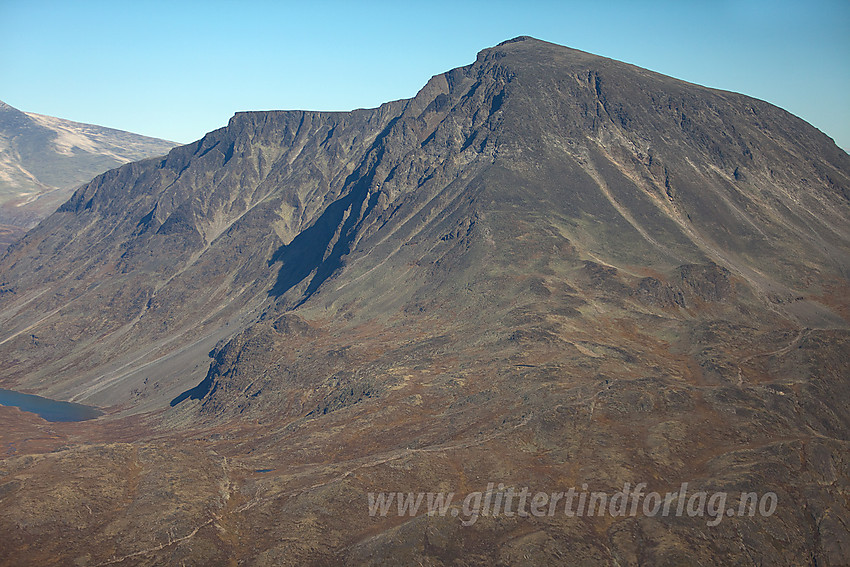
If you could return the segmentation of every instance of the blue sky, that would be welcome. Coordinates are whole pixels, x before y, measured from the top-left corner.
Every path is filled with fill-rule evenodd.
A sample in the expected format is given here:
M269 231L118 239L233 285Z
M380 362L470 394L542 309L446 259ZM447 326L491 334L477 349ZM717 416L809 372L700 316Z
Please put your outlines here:
M0 99L22 110L113 127L187 143L222 125L238 110L285 109L347 110L412 96L433 75L474 61L477 51L518 35L531 36L624 61L699 84L745 93L778 105L802 117L835 139L845 150L850 149L850 1L767 2L695 1L679 2L472 2L435 0L408 5L394 2L343 2L119 1L76 1L0 0Z

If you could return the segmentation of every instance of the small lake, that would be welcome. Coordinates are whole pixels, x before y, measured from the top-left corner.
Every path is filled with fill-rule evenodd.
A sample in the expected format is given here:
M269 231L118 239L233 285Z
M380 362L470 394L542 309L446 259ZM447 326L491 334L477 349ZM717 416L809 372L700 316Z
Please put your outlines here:
M104 415L102 411L94 407L70 402L58 401L34 395L21 393L0 388L0 405L17 407L23 411L35 413L47 421L54 422L65 422L89 420Z

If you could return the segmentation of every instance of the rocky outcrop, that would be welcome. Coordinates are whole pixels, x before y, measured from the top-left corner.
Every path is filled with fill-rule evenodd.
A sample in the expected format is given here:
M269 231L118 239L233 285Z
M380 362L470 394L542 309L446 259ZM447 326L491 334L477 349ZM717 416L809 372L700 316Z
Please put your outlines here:
M637 298L646 303L662 307L686 307L683 291L677 287L672 286L653 277L647 277L640 280L634 293Z
M684 287L691 293L705 301L713 302L722 301L730 297L732 293L732 287L729 278L730 274L728 270L713 263L702 265L695 265L691 264L680 266L677 274Z

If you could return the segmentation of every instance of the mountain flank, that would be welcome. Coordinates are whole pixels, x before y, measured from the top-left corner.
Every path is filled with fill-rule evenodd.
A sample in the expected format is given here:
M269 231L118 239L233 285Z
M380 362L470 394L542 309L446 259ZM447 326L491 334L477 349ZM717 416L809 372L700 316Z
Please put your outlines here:
M473 63L433 77L413 98L350 112L275 111L237 113L226 126L168 154L121 166L94 178L0 257L0 387L101 407L108 415L58 431L28 415L0 408L14 452L0 462L0 532L8 537L0 558L13 565L37 550L40 563L323 565L552 565L842 564L850 554L850 411L850 157L821 132L780 108L740 94L704 88L613 60L522 36L480 52ZM489 484L549 493L583 487L613 495L628 482L665 495L687 483L692 492L725 493L736 511L743 493L776 494L773 514L729 515L709 527L706 507L691 515L483 516L470 526L449 514L369 515L367 493L485 492Z

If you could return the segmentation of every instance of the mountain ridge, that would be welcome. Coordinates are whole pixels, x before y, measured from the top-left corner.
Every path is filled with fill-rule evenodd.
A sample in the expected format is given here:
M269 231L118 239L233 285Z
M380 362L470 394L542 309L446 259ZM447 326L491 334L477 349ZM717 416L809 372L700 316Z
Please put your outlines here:
M274 111L237 113L226 126L161 157L129 164L99 175L0 257L0 356L7 360L0 385L104 407L108 416L52 436L20 416L8 417L32 454L3 461L10 488L0 503L0 530L13 535L5 555L11 563L38 542L46 564L91 553L95 562L142 556L150 564L222 562L234 558L257 564L516 564L553 564L567 557L584 564L692 564L695 556L720 557L727 562L792 564L801 556L836 565L850 552L850 515L843 503L848 485L850 336L850 157L821 132L773 105L741 95L696 86L616 61L528 38L482 50L472 64L432 77L413 98L349 112ZM627 482L665 493L687 482L693 491L774 492L780 504L772 516L731 517L708 529L705 516L570 518L481 517L473 528L439 515L369 517L366 492L484 491L489 483L551 491L584 485L612 494ZM64 542L47 536L64 517L74 517L81 529ZM67 472L43 477L44 488L26 484L39 467ZM74 472L94 466L116 489ZM33 490L53 490L54 502L33 504ZM82 500L94 510L92 518L73 516Z
M104 207L111 224L123 218L131 237L119 258L111 257L119 271L132 270L132 257L139 251L150 254L140 242L145 239L161 241L163 255L148 256L147 266L155 271L179 269L162 267L171 263L169 251L192 250L188 260L192 264L208 251L218 237L230 233L237 222L264 215L276 228L267 246L275 246L278 250L268 259L269 267L277 266L276 282L272 287L272 295L280 296L300 283L312 292L340 266L343 258L352 263L377 256L367 247L366 259L357 260L357 253L346 250L345 233L355 227L340 225L343 216L350 217L349 223L362 223L370 213L390 215L386 208L400 198L410 204L422 197L422 189L406 197L405 184L419 185L425 177L415 164L422 147L436 147L434 136L441 136L440 144L449 146L444 150L436 148L436 155L455 153L483 164L494 159L497 143L491 133L491 127L503 127L497 105L504 102L504 88L513 78L499 63L506 57L504 50L492 48L480 52L475 63L434 77L414 98L387 104L377 108L343 113L296 111L282 111L236 114L225 128L212 132L199 141L172 151L152 173L163 179L154 183L168 184L170 194L165 199L144 197L147 204L138 201L146 192L135 190L136 203L129 203L112 189L124 191L121 180L139 176L141 164L129 166L105 174L79 190L60 208L59 213L96 214ZM648 188L637 194L637 201L630 195L625 196L633 202L624 206L611 188L601 183L603 204L596 205L581 193L573 195L604 212L619 226L616 230L626 229L645 245L642 255L669 257L665 262L670 269L682 263L710 260L732 268L738 276L748 278L751 285L775 287L777 293L797 296L779 280L761 284L762 277L745 265L731 264L727 249L707 241L711 228L695 234L693 228L684 223L688 217L677 212L675 174L650 150L635 149L635 140L624 139L623 132L630 119L621 101L613 116L598 97L602 91L602 78L592 74L581 76L576 93L590 91L590 99L559 113L571 118L563 139L580 139L575 133L597 128L602 137L614 135L611 142L604 140L605 147L627 146L627 153L621 161L605 152L594 157L581 148L578 154L567 148L567 155L576 156L584 165L591 164L590 175L581 172L582 183L599 184L600 166L609 168L614 175L625 175L623 182L630 184L629 177L643 176L638 181ZM323 151L323 144L334 143L329 155L344 156L344 145L353 143L352 133L338 141L334 134L345 129L347 125L365 125L371 129L371 148L364 149L335 174L316 161L304 165L293 179L301 187L313 187L296 195L275 193L274 187L299 158L305 144L311 143L316 151ZM214 184L217 173L210 178L211 165L227 172L227 164L241 151L255 163L250 170L238 172L239 178L227 180L232 186L226 194L207 193L200 206L196 204L192 192L200 179L211 179ZM720 151L715 142L707 142L705 133L697 131L696 144L706 144L718 167L725 169L723 183L740 183L752 160L750 148L738 149L739 157ZM325 226L327 251L315 246L310 253L317 257L311 264L301 261L295 272L289 271L284 256L297 251L288 247L305 228L310 228L299 241L310 241L321 227ZM519 155L543 138L532 138L522 149L516 141L529 139L526 125L540 123L532 116L523 115L523 111L512 114L512 142L499 145L499 151ZM459 131L456 122L447 127L441 121L451 120L451 108L443 107L451 96L459 96L460 105L471 96L478 96L474 104L489 106L488 114L475 113ZM530 44L532 53L542 44L546 53L580 55L580 62L570 61L570 65L581 65L585 61L597 62L596 57L541 42L525 40L508 44L511 53L519 52L521 61ZM276 134L283 130L284 157L264 157L262 148L252 149L251 136ZM658 209L665 210L671 219L656 227L649 225L650 230L660 230L666 244L661 245L658 236L651 236L637 215L654 214ZM741 206L753 206L753 202L737 204L722 195L720 199L728 203L727 219L741 214ZM497 76L489 86L477 86L475 73L490 73L494 68ZM253 195L243 203L244 195L235 193L234 182L240 187L247 183L257 185ZM757 227L751 223L744 227L751 240L765 234L769 224ZM670 256L670 247L678 245L690 250L677 260ZM203 178L191 177L193 162L206 169ZM334 208L324 209L332 200L356 198L356 203L341 202ZM400 184L398 180L399 166L408 168L407 177ZM385 137L401 142L388 148L380 145ZM599 59L605 64L628 70L634 67ZM548 80L548 74L536 73L529 77L533 80ZM352 236L353 242L369 236L367 231ZM831 223L831 231L841 234L840 223ZM695 209L708 204L697 201L687 207ZM767 105L744 97L745 104ZM386 288L380 281L372 281L376 289ZM10 250L7 260L17 256L18 250ZM787 223L778 228L801 230ZM301 281L314 270L320 270L307 281ZM609 258L608 264L619 265L622 261ZM545 108L545 105L526 105L522 108ZM566 100L581 101L581 97L577 94ZM306 297L292 297L289 301L300 302ZM676 118L685 129L688 120ZM267 271L261 278L273 277L273 271ZM600 128L600 124L611 124L616 128ZM352 194L356 182L360 195ZM380 222L396 223L398 217ZM630 211L628 206L637 206L640 210ZM726 95L716 94L720 103ZM654 81L662 76L650 73ZM80 256L91 256L89 249ZM456 219L461 223L472 223L468 220ZM319 221L328 221L314 226L309 225ZM824 211L824 205L812 203ZM694 247L686 242L702 243ZM301 274L292 282L292 274ZM827 210L821 218L829 218ZM785 276L780 272L774 280ZM553 108L553 116L560 114ZM393 151L401 153L393 158ZM327 253L334 255L329 261ZM90 225L89 230L99 230ZM375 243L380 247L381 238ZM143 162L153 165L155 161Z

